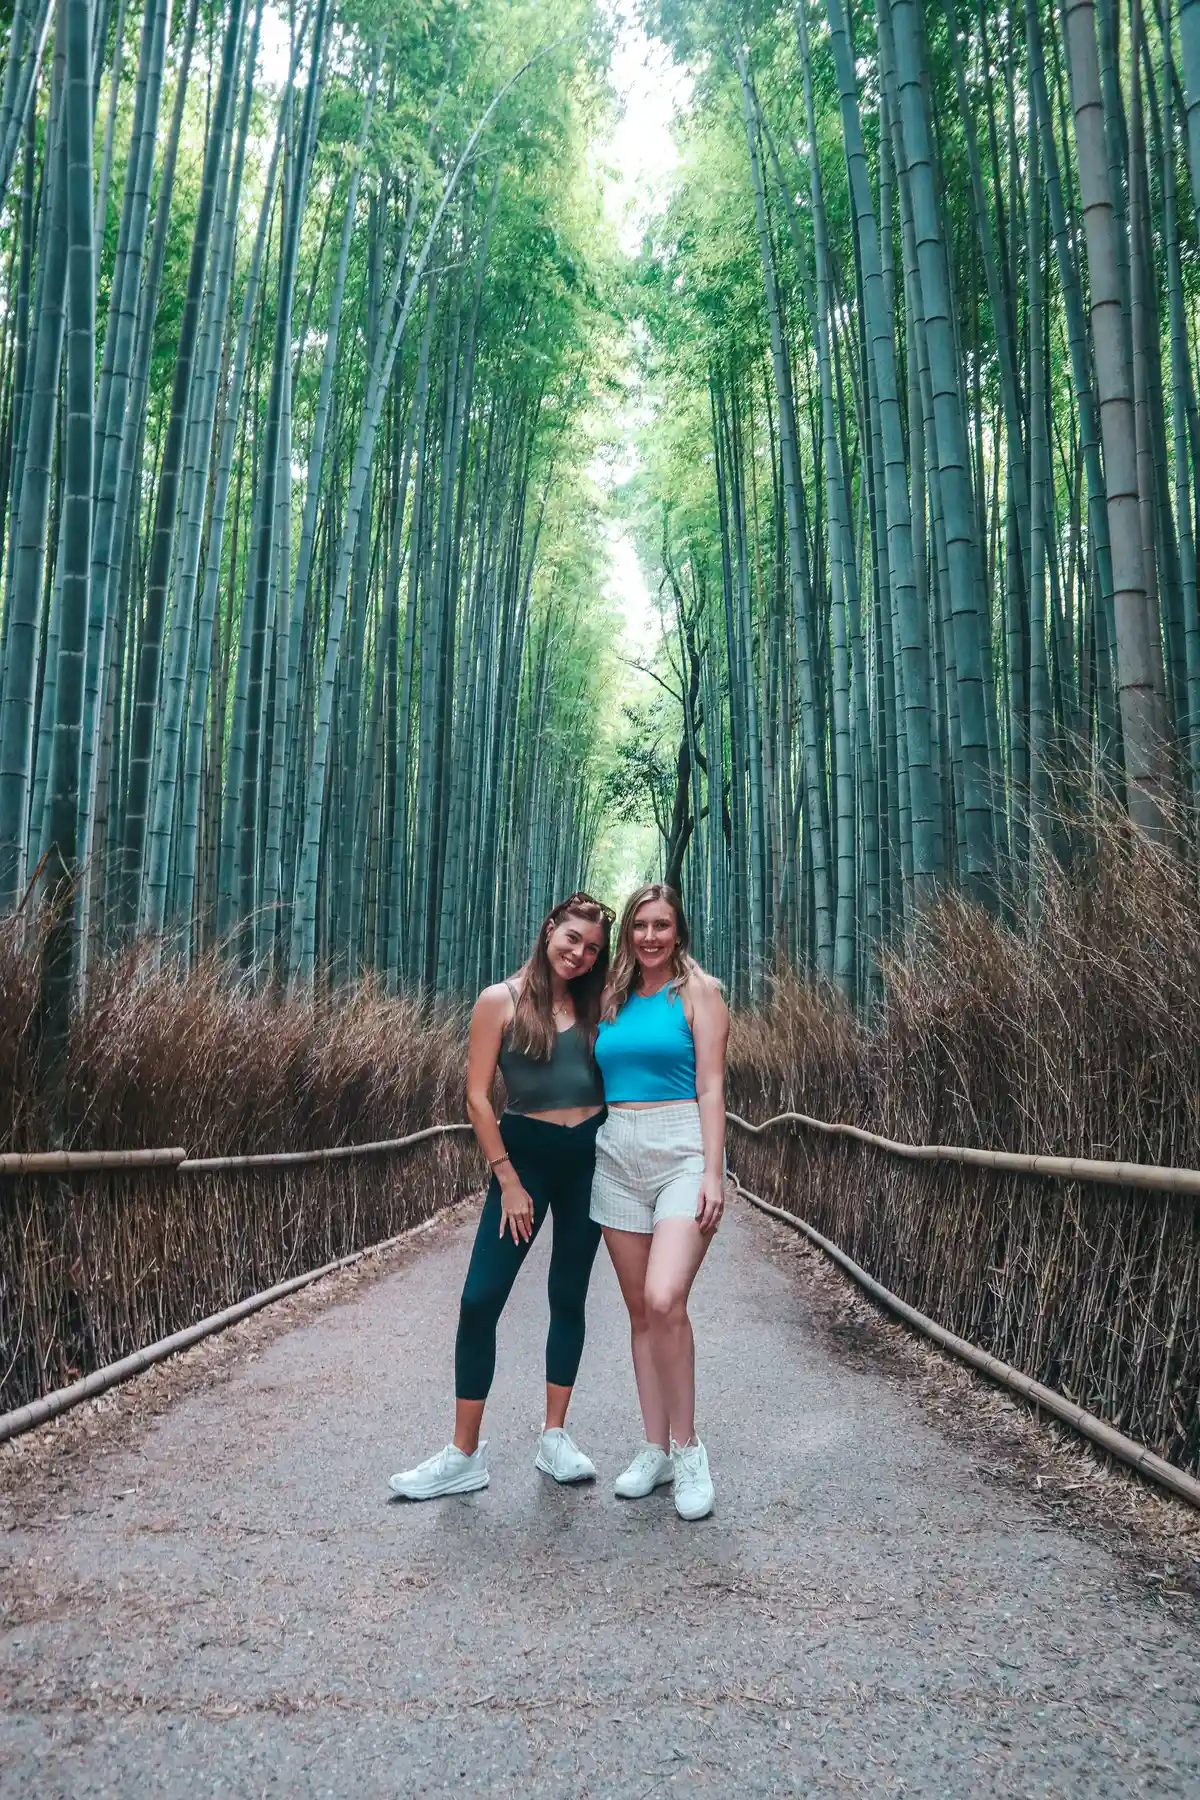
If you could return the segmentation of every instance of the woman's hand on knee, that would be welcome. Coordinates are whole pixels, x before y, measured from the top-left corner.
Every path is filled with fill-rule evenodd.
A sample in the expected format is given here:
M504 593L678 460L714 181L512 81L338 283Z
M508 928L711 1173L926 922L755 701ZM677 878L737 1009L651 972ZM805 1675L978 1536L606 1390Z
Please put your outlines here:
M705 1172L700 1183L697 1203L696 1218L703 1235L708 1236L716 1231L724 1210L724 1185L721 1175Z
M519 1181L514 1179L501 1187L501 1222L499 1235L503 1237L507 1230L511 1232L514 1244L530 1242L533 1230L534 1210L532 1198Z

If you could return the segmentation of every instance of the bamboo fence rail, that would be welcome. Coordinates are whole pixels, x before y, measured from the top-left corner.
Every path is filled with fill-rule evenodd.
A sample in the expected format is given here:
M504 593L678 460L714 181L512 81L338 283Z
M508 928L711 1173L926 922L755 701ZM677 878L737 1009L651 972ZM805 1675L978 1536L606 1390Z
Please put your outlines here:
M87 1400L97 1397L163 1361L228 1328L260 1310L366 1258L385 1251L428 1230L435 1221L429 1218L387 1239L331 1261L315 1269L276 1284L81 1378L76 1382L0 1416L0 1444L44 1424Z
M113 1172L130 1172L147 1169L182 1168L186 1164L187 1151L181 1148L155 1148L138 1150L60 1151L0 1154L0 1176L22 1177L32 1175Z
M1122 1462L1200 1510L1200 1481L1055 1391L942 1326L883 1286L841 1249L804 1220L748 1191L733 1175L735 1190L756 1208L794 1228L819 1249L881 1305L943 1349L1066 1424Z
M745 1189L735 1175L731 1178L739 1194L757 1208L797 1230L827 1256L877 1302L944 1350L1068 1425L1102 1449L1199 1509L1200 1481L1061 1394L989 1352L945 1328L880 1283L832 1241L805 1220ZM907 1144L857 1126L822 1120L790 1110L755 1124L730 1111L727 1123L756 1138L780 1126L795 1125L833 1137L849 1138L909 1162L947 1163L1062 1181L1087 1181L1112 1186L1140 1188L1187 1196L1200 1196L1200 1172L1153 1165L984 1150L961 1146Z
M907 1144L853 1125L826 1121L790 1110L756 1124L728 1111L727 1123L756 1137L785 1124L796 1124L830 1136L842 1136L872 1146L904 1160L955 1164L1006 1173L1027 1174L1055 1180L1137 1188L1200 1197L1200 1171L1129 1162L1036 1155L961 1146ZM117 1151L10 1153L0 1155L0 1176L89 1172L128 1172L141 1168L173 1167L181 1175L289 1167L393 1153L439 1135L472 1132L469 1122L455 1122L422 1129L405 1137L321 1149L196 1158L177 1148Z
M1026 1154L961 1146L917 1145L897 1141L857 1126L826 1121L790 1110L756 1125L729 1111L727 1122L754 1136L791 1122L827 1135L853 1139L905 1160L954 1164L1070 1182L1080 1181L1118 1187L1130 1187L1200 1197L1200 1172L1149 1164Z
M193 1174L290 1167L298 1165L332 1162L367 1156L393 1153L438 1136L473 1132L473 1127L467 1122L453 1122L428 1127L400 1138L295 1152L261 1153L235 1156L186 1159L178 1165L177 1173Z
M808 1222L752 1193L732 1176L737 1191L752 1205L800 1231L880 1304L951 1354L1065 1423L1111 1455L1200 1509L1200 1482L1073 1401L941 1325L893 1293ZM780 1113L757 1125L730 1111L728 1123L755 1138L781 1126L797 1125L833 1136L848 1137L909 1161L942 1162L1068 1181L1091 1181L1184 1194L1200 1194L1200 1172L1137 1164L977 1150L968 1147L904 1144L858 1127L824 1121L796 1112ZM98 1370L67 1386L0 1416L0 1443L34 1428L273 1303L424 1228L418 1226L272 1286ZM394 1153L428 1140L472 1131L466 1122L451 1122L421 1129L400 1138L319 1150L189 1159L182 1151L60 1152L0 1157L0 1174L39 1174L169 1168L178 1174L262 1170Z
M481 1185L471 1134L455 1119L436 1129L425 1126L402 1135L375 1131L366 1143L272 1154L114 1161L110 1155L50 1164L25 1157L23 1173L0 1181L0 1417L69 1388L81 1399L97 1389L77 1384L116 1364L135 1374L141 1365L126 1360L163 1341L184 1345L177 1335L242 1303L245 1297L280 1290L280 1284L386 1241Z
M471 1124L456 1122L426 1128L400 1138L303 1151L192 1158L181 1148L109 1151L10 1153L0 1155L0 1176L26 1177L30 1175L110 1172L126 1173L142 1169L172 1168L181 1176L288 1167L324 1163L397 1152L440 1135L472 1132Z

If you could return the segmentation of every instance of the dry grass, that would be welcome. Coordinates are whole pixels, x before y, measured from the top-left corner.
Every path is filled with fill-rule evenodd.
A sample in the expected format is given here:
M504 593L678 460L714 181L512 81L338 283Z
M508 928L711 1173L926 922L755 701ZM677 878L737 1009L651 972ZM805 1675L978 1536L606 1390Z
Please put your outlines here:
M911 956L888 963L886 1017L865 1027L832 997L780 979L767 1013L736 1018L731 1042L730 1105L753 1119L791 1108L866 1125L899 1138L1200 1167L1200 904L1191 870L1110 819L1096 820L1069 872L1050 872L1038 927L1007 928L953 900L933 914ZM900 1163L870 1149L811 1135L733 1141L737 1172L755 1192L800 1212L912 1304L1104 1416L1182 1466L1200 1470L1200 1207L1183 1198ZM0 1191L0 1411L266 1285L401 1230L462 1192L479 1170L472 1147L457 1138L406 1155L254 1177L182 1178L152 1173L103 1180L7 1182ZM430 1015L365 987L339 1001L247 994L207 966L185 981L131 958L102 972L75 1024L67 1073L68 1143L81 1148L180 1144L196 1155L305 1148L385 1138L461 1114L462 1018ZM0 1149L38 1149L50 1142L32 1043L38 952L8 930L0 935Z
M873 1029L862 1027L832 998L781 980L767 1015L734 1021L729 1104L752 1119L793 1108L870 1127L894 1138L1200 1167L1200 902L1192 870L1108 817L1093 821L1071 870L1048 873L1043 913L1036 927L1007 928L954 900L933 915L912 955L887 966L887 1014ZM805 1216L910 1303L1096 1412L1182 1466L1200 1470L1200 1207L1187 1198L901 1163L873 1150L812 1134L783 1134L762 1140L733 1139L736 1167L749 1188Z
M7 1181L0 1192L0 1412L266 1286L401 1231L463 1192L479 1171L472 1145L458 1136L393 1156L249 1176L181 1177L153 1172L95 1179ZM304 1149L397 1137L426 1124L462 1117L462 1018L452 1011L433 1018L408 1001L388 1000L367 986L340 1000L257 995L227 984L211 965L184 979L131 957L102 971L75 1023L66 1077L69 1148L123 1148L181 1145L194 1155ZM22 946L11 932L0 939L0 1150L45 1148L50 1127L37 1089L32 1041L38 946Z

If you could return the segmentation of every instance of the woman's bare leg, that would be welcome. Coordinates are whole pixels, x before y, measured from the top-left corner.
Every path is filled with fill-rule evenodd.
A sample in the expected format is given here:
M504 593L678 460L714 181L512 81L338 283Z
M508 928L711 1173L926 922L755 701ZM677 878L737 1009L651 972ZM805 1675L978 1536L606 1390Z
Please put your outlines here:
M452 1441L457 1448L467 1455L473 1455L478 1447L485 1405L485 1401L457 1399L455 1405L455 1428Z
M572 1387L546 1382L545 1430L564 1428L567 1412L573 1391Z
M646 1440L665 1450L669 1448L670 1420L651 1345L645 1301L646 1275L653 1242L652 1234L623 1231L605 1227L604 1236L630 1318L633 1363Z
M478 1448L485 1406L483 1401L457 1399L455 1405L455 1427L452 1441L456 1447L471 1456ZM571 1387L546 1383L545 1429L563 1428L573 1391Z
M649 1345L655 1370L657 1390L665 1405L669 1430L676 1444L689 1444L695 1435L695 1381L694 1340L687 1308L689 1294L710 1242L693 1219L668 1217L655 1226L644 1280L643 1295Z

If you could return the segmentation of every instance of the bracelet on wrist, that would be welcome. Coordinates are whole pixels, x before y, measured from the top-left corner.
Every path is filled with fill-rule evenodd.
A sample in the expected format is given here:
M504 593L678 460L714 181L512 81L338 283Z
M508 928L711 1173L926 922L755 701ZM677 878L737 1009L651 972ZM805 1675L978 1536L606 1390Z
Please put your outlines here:
M495 1171L500 1165L511 1162L511 1158L507 1153L498 1158L489 1159L489 1166Z

